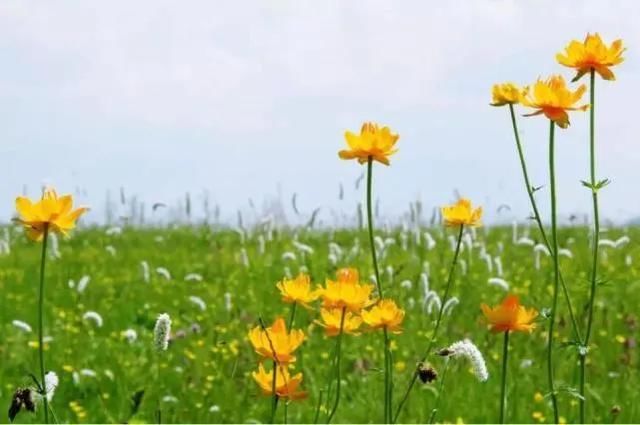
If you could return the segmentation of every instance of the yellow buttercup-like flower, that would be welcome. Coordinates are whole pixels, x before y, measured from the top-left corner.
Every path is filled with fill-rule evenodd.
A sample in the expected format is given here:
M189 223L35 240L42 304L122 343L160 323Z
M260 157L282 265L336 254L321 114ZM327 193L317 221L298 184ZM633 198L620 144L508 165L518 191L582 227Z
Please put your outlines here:
M328 336L336 336L340 334L340 327L343 313L343 309L337 308L328 309L322 308L320 311L322 321L315 321L316 323L325 328L325 334ZM349 311L344 311L345 316L342 328L342 333L358 335L357 331L362 322L362 318Z
M595 32L594 36L588 33L583 43L576 40L571 41L565 49L564 53L558 53L555 58L560 64L577 70L577 74L572 81L576 81L593 69L597 73L605 80L615 80L615 76L610 68L623 62L622 54L624 50L621 39L616 40L608 47L602 40L599 34Z
M445 226L450 227L457 227L462 225L469 226L479 226L481 223L482 211L482 207L472 208L471 201L465 198L461 198L456 204L449 206L445 206L440 209L445 222Z
M42 199L34 203L30 199L21 196L16 198L16 208L19 214L18 221L26 228L28 237L35 241L41 241L46 230L65 235L74 228L77 219L89 209L83 207L72 210L73 204L73 197L69 195L58 197L54 189L46 189L43 194Z
M389 165L389 157L398 151L394 148L399 136L391 132L390 128L386 126L380 127L377 123L365 122L362 126L360 134L358 135L350 131L345 131L345 138L349 149L339 151L339 157L343 159L357 159L359 163L366 163L370 158L383 164Z
M493 84L492 91L492 101L491 106L497 106L495 107L503 106L509 104L519 104L525 91L526 90L512 83Z
M275 384L275 392L278 397L292 400L296 400L306 398L307 392L297 390L303 379L302 372L291 376L287 368L282 366L277 366ZM263 365L259 364L258 371L252 372L252 376L265 395L269 396L273 395L273 371L266 371Z
M277 283L277 287L281 293L283 302L288 303L298 303L310 309L309 303L314 301L320 296L319 291L311 289L310 277L305 274L301 273L294 279L284 279L280 282Z
M362 311L361 315L364 322L369 326L375 329L386 329L391 332L396 333L401 333L401 327L405 314L404 310L400 309L392 299L383 299L367 311Z
M340 309L344 308L352 312L357 313L371 303L371 294L373 290L373 285L359 283L359 275L356 269L340 269L337 273L337 281L327 280L324 288L319 288L320 294L322 298L322 306L327 309L334 308Z
M267 327L265 332L262 327L258 326L251 330L248 335L249 339L257 353L264 358L272 359L282 365L294 362L296 359L293 353L302 343L305 338L303 330L295 330L287 331L284 319L278 316L271 327Z
M524 116L531 116L543 114L562 128L568 127L569 123L569 119L567 111L584 111L588 109L588 105L575 106L582 97L586 90L586 85L579 86L575 91L571 91L567 86L563 77L559 75L549 77L546 81L539 79L533 86L529 88L521 103L525 106L537 109L537 111Z
M535 309L528 309L520 305L518 297L514 295L508 295L499 306L492 308L485 304L480 305L485 317L491 326L491 330L494 332L518 331L525 332L531 332L535 327L534 319L537 317L538 313Z

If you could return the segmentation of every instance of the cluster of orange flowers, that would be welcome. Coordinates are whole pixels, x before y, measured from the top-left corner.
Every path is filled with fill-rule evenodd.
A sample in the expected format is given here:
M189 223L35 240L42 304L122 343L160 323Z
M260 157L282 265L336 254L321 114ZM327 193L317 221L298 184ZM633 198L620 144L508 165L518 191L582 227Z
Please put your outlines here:
M309 276L302 273L293 279L285 279L277 283L283 302L291 304L298 304L310 309L313 302L317 300L322 301L319 309L320 319L315 322L324 328L325 334L330 337L346 334L358 335L363 322L371 329L385 329L390 332L400 333L405 314L392 299L375 300L372 296L374 285L362 283L357 270L350 268L338 269L335 280L327 279L324 286L313 288ZM271 359L278 368L275 384L276 395L281 398L294 399L303 398L306 394L297 389L302 379L302 372L290 377L288 368L295 360L294 352L304 341L305 335L302 330L287 330L283 317L278 317L271 327L265 328L258 326L249 331L249 339L255 350L262 360ZM267 373L261 363L259 369L253 376L265 395L273 395L273 373Z

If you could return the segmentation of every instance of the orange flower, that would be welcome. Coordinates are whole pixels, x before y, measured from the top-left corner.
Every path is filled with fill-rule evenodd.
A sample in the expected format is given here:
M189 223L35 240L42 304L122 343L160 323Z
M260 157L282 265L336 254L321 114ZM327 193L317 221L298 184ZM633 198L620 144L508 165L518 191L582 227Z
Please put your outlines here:
M538 79L534 86L529 88L521 103L525 106L537 109L537 111L524 116L531 116L543 114L549 119L553 121L561 128L567 128L569 124L569 119L567 111L584 111L588 109L588 105L575 106L587 89L585 85L579 86L576 91L571 91L567 86L563 77L559 75L549 77L546 81Z
M309 304L317 299L320 295L318 291L311 290L311 286L310 277L305 274L301 273L294 279L284 279L276 284L281 293L283 302L288 303L298 303L307 308L310 308Z
M386 329L391 332L396 333L401 333L402 331L401 327L405 314L404 310L400 309L392 299L383 299L369 310L361 313L363 321L372 328L377 329Z
M328 336L336 336L340 334L340 328L343 310L339 308L326 309L322 308L320 312L322 321L316 321L314 322L325 328L325 334ZM357 335L357 331L363 321L360 317L346 310L345 312L344 322L342 328L343 333Z
M266 333L260 325L256 327L249 332L248 336L257 354L265 358L272 359L283 365L293 362L297 359L291 354L301 345L305 338L303 330L293 330L289 333L286 328L285 322L282 317L277 317L271 327L266 328Z
M533 322L539 313L534 309L527 309L519 304L519 300L517 296L513 295L508 295L499 306L492 308L484 304L480 305L485 317L491 326L492 332L521 331L531 332L537 326Z
M389 157L398 151L394 148L399 136L391 132L390 128L386 126L380 128L378 124L369 122L365 122L362 126L360 135L355 134L350 131L345 131L345 138L349 149L339 151L339 157L346 160L353 159L357 159L360 164L368 162L369 158L389 166Z
M445 222L445 226L450 227L457 227L461 225L470 226L472 227L480 225L482 214L482 208L480 207L473 209L472 206L471 201L465 198L461 198L456 204L449 206L442 207L441 212Z
M34 241L38 241L42 240L45 230L45 228L53 232L59 233L66 236L68 232L74 228L76 220L89 209L85 208L79 208L72 211L73 199L71 195L65 195L59 198L55 190L50 188L45 190L40 201L34 203L26 197L20 197L16 198L16 208L19 214L18 221L24 226L27 231L27 236Z
M571 41L565 49L564 53L558 53L555 58L560 64L577 70L577 74L572 81L574 82L593 69L597 73L605 80L615 80L615 76L609 67L617 65L624 61L622 54L626 49L622 47L622 40L620 39L614 41L608 48L597 32L594 35L588 34L582 43L576 40Z
M297 391L303 379L302 372L291 377L287 368L282 366L278 366L276 375L275 392L278 397L293 400L303 399L307 397L307 393L303 391ZM253 378L261 389L264 395L269 396L273 394L273 371L267 372L262 364L259 364L257 371L252 372Z
M356 269L340 269L337 273L337 281L327 280L324 288L319 288L319 292L322 298L322 306L327 309L332 308L336 308L340 309L345 308L350 311L356 313L363 309L371 303L370 297L373 290L373 285L363 284L359 283L359 275Z

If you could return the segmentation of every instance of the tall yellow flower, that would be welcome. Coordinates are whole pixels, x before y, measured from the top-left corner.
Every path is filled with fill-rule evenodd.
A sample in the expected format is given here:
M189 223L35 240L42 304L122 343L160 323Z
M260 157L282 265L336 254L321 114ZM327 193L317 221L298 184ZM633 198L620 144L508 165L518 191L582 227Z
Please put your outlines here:
M274 360L280 364L285 365L296 360L293 352L301 345L305 338L303 330L295 330L287 331L284 319L278 316L271 327L267 327L265 332L259 325L249 332L248 336L257 354L265 358Z
M481 225L482 207L472 208L472 204L471 201L465 198L461 198L456 204L442 207L441 212L445 222L445 226L450 227L457 227L461 225L470 226L477 226Z
M293 400L303 399L307 397L307 392L297 390L303 379L302 372L291 376L287 368L282 366L277 366L276 373L275 392L278 397ZM262 364L259 364L258 371L252 372L252 376L265 395L269 396L273 395L273 371L267 372Z
M357 313L371 303L371 294L373 290L373 285L359 283L359 275L356 269L340 269L337 273L337 281L327 280L324 288L318 288L322 299L322 306L327 309L334 308L340 309L344 308L352 312Z
M325 328L325 334L328 336L336 336L340 334L340 328L343 310L339 308L334 308L328 309L322 308L320 311L322 321L315 321L316 323ZM362 322L362 318L349 311L344 311L345 316L342 329L342 333L358 335L358 329Z
M25 197L17 197L15 203L19 216L17 220L25 227L28 236L31 240L38 241L42 240L45 230L65 235L75 227L76 220L89 209L83 207L72 210L73 204L73 200L72 195L66 195L59 197L54 189L47 188L44 192L41 199L35 203Z
M529 88L521 103L525 106L538 110L524 116L531 116L543 114L549 119L553 121L561 128L567 128L569 124L569 119L567 111L584 111L588 109L588 104L576 106L582 97L586 90L586 85L579 86L575 91L571 91L567 86L563 77L559 75L553 75L545 81L538 79L534 85Z
M383 299L369 310L361 313L363 321L369 326L375 329L385 329L394 333L401 333L402 331L401 327L405 314L404 310L400 309L392 299Z
M509 104L517 104L521 102L522 97L526 90L512 83L493 84L492 91L492 101L491 106L497 106L495 107L503 106Z
M349 149L339 151L339 158L348 160L351 159L357 159L360 164L368 162L369 158L389 166L389 157L398 151L394 147L400 136L391 132L390 128L386 126L380 127L377 123L365 122L362 126L360 134L358 135L350 131L345 131L345 138Z
M610 68L623 62L622 53L627 49L623 48L621 39L616 40L608 47L602 40L599 34L595 32L594 36L588 33L583 43L576 40L571 41L565 48L564 53L557 53L556 60L562 65L576 69L577 73L573 80L574 82L578 80L592 69L601 76L604 80L615 80L615 76Z
M515 331L530 332L537 326L533 322L539 313L534 309L527 309L519 303L518 297L514 295L508 295L499 306L492 308L485 304L480 305L485 317L491 326L492 332L498 332Z
M292 304L293 303L298 303L307 308L310 308L309 303L313 302L320 296L319 291L311 289L310 277L305 274L301 273L294 279L284 279L276 284L277 287L281 293L283 302Z

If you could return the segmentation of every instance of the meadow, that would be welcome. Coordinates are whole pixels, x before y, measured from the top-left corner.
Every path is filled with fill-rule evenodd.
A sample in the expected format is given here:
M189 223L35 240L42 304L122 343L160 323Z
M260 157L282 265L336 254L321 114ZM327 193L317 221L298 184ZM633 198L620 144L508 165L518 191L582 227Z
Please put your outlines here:
M249 229L229 229L205 226L85 228L75 231L70 239L49 247L45 311L46 367L60 376L51 405L58 422L156 422L159 408L163 422L267 422L270 417L270 400L262 395L251 376L259 361L246 335L261 317L270 324L276 315L289 316L290 306L281 302L276 282L305 270L315 284L334 277L338 267L357 267L364 281L373 274L365 230L319 230L308 227L290 228L266 224ZM498 418L502 337L488 331L479 304L498 304L508 291L541 312L549 308L553 274L551 259L538 244L537 229L523 222L517 228L477 227L465 237L451 295L459 301L448 308L435 346L440 349L466 337L476 344L485 357L490 379L479 383L465 359L452 359L442 388L440 379L427 384L419 382L399 420L412 423L427 422L442 391L435 422L495 422ZM636 422L640 419L637 354L640 232L639 228L603 228L601 244L601 287L595 313L595 331L588 360L587 415L593 422ZM381 228L376 233L383 287L406 311L402 334L391 337L395 404L427 346L438 310L429 291L442 295L454 250L455 229L412 223L396 228ZM0 406L9 406L15 388L32 385L28 373L37 374L36 310L39 252L17 226L4 229L4 240L10 249L0 257ZM364 332L359 336L345 334L343 350L342 400L334 422L382 422L383 361L380 332ZM511 341L507 414L511 422L552 422L544 370L546 324L542 313L532 334L513 334ZM310 392L307 399L288 404L288 422L313 422L319 395L330 375L329 359L335 344L314 321L319 317L315 304L313 310L299 309L295 324L309 336L298 351L295 369L304 372L303 390ZM567 226L560 229L561 266L581 324L586 318L590 254L588 228ZM563 421L578 422L578 398L570 389L577 387L578 365L574 346L562 344L572 338L565 306L561 298L558 321L556 370L560 409ZM158 354L153 342L153 327L159 313L169 313L173 322L169 350ZM21 411L18 422L41 422L41 416ZM445 361L435 356L430 363L442 376ZM30 333L11 323L22 320L34 328ZM86 312L98 312L102 326ZM274 420L284 421L282 407Z

